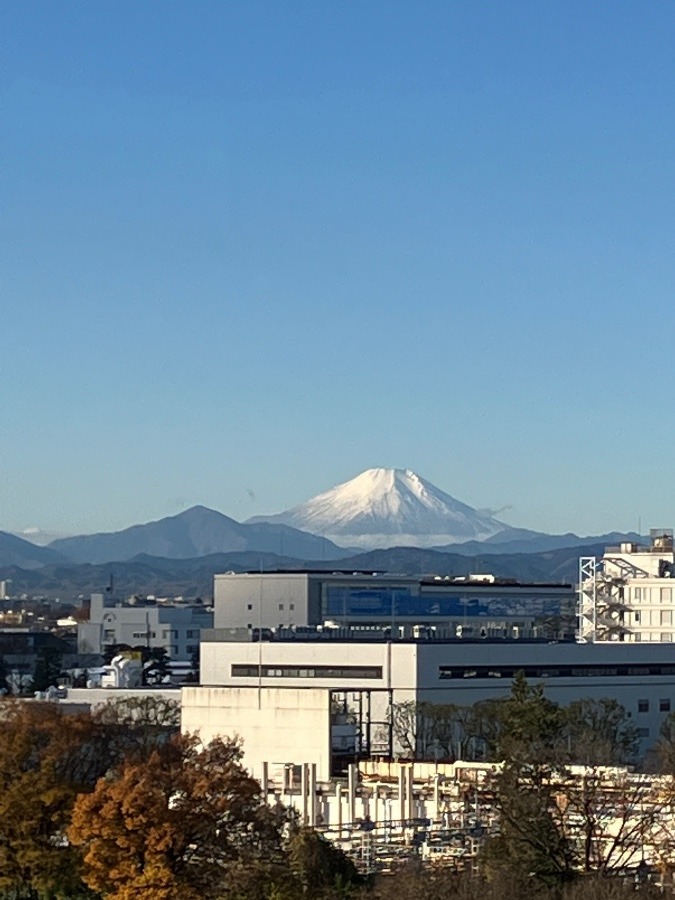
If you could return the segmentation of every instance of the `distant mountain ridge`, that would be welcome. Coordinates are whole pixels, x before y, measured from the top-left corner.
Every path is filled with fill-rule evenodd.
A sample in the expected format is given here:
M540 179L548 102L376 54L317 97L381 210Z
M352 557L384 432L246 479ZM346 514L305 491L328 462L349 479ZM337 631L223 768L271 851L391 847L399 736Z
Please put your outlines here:
M439 552L453 552L469 555L527 554L574 547L616 546L626 541L645 545L648 540L634 532L625 533L613 532L600 535L581 537L573 533L550 535L529 532L527 537L499 540L495 538L483 542L471 541L459 544L453 544L432 548Z
M250 518L249 523L280 523L325 536L335 543L365 550L395 546L429 547L472 540L483 541L501 534L508 535L512 530L508 525L459 501L409 469L373 468L312 498L307 502L277 514Z
M118 532L77 536L59 539L49 544L49 549L74 562L95 564L132 559L140 554L173 559L192 558L217 553L253 551L298 557L332 559L344 555L344 551L325 539L282 524L244 524L203 506L195 506L177 515L141 525L136 525Z
M55 564L66 561L62 555L53 549L41 547L8 532L0 532L0 564L4 566L17 566L23 569L34 569L50 564Z
M383 571L405 575L467 575L477 571L488 571L496 576L530 582L574 583L578 569L578 559L582 552L600 556L604 549L601 544L582 547L571 547L543 552L522 554L468 555L405 547L384 549L330 561L292 558L271 553L245 552L221 553L189 559L167 559L143 555L127 561L102 564L48 564L39 569L26 570L15 566L0 566L0 579L12 579L12 593L26 593L73 599L103 590L108 586L112 575L117 596L124 597L134 594L208 599L213 595L213 574L228 571L270 571L276 569L348 570Z

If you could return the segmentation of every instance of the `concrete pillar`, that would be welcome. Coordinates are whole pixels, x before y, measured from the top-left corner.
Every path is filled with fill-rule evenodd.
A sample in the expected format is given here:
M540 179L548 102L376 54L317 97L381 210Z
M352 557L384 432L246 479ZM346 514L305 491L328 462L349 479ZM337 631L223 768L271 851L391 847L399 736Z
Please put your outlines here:
M343 824L342 807L342 786L339 782L336 786L336 797L337 817L338 835L341 836L342 828Z
M353 826L356 816L355 812L356 806L356 792L358 780L358 767L354 764L350 764L348 768L348 775L349 819L349 824Z
M405 793L406 795L406 776L404 764L399 764L398 783L398 798L399 814L398 818L402 821L406 818Z
M440 774L436 773L434 777L434 811L433 815L436 820L439 820L441 816L440 805L440 782L441 778Z
M269 780L269 765L267 761L263 761L261 765L261 776L260 781L262 794L265 802L268 802Z
M414 796L414 790L413 786L414 782L414 765L410 763L406 773L406 817L409 821L415 817Z
M301 767L301 798L302 822L305 827L308 823L309 818L308 813L308 807L309 767L307 763L303 763Z
M309 825L313 827L316 825L317 814L316 775L317 772L316 763L312 763L309 767Z

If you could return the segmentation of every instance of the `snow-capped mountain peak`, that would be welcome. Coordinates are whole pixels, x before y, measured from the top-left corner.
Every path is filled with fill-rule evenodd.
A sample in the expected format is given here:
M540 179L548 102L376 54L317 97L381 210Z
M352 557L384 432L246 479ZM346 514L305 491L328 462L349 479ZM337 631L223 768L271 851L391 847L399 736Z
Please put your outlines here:
M483 540L507 529L506 525L451 497L410 469L372 468L300 505L274 516L259 516L249 521L282 522L326 537L341 545L365 548L404 545L426 547L470 540Z

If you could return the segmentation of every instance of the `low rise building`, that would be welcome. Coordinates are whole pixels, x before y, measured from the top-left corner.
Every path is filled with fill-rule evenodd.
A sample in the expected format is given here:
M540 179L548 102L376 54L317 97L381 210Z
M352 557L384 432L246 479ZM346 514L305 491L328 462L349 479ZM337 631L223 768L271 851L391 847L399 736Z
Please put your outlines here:
M92 594L89 621L78 624L78 648L81 653L103 654L108 647L123 645L153 649L165 649L170 659L177 661L190 661L198 655L201 629L213 627L213 609L199 604L175 604L151 602L122 602L109 599L104 594Z
M563 636L565 619L569 624L568 636L572 636L576 594L572 586L564 583L521 583L488 575L414 577L362 571L278 571L269 573L217 574L214 578L214 628L276 628L280 627L311 628L326 624L356 627L405 625L447 629L453 636L493 638Z
M514 640L491 641L395 636L387 629L322 631L298 633L288 629L263 635L263 640L245 630L216 630L204 632L201 650L201 685L183 689L183 728L199 732L207 741L219 734L242 736L246 763L257 772L262 761L316 764L319 778L327 778L344 768L346 761L377 756L392 758L402 751L393 740L391 715L395 706L408 702L470 706L479 701L508 696L514 676L522 671L528 679L545 684L546 697L563 706L581 698L615 700L625 707L638 730L643 754L656 742L663 717L675 709L675 658L669 645L600 644Z

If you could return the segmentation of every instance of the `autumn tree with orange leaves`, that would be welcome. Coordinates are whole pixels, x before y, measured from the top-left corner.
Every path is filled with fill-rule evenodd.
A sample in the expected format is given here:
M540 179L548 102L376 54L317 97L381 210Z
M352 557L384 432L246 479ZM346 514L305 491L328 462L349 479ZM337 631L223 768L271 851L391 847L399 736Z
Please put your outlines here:
M218 739L203 748L193 736L177 736L155 751L145 763L125 762L116 773L100 780L92 793L78 797L67 834L70 842L82 850L84 883L110 900L204 900L223 896L263 898L273 895L266 888L276 880L280 891L289 875L284 849L284 827L288 822L288 811L269 808L262 797L259 783L249 776L241 764L241 749L236 742Z
M80 852L68 843L65 835L77 795L93 790L98 779L124 759L142 760L177 731L174 711L151 705L131 709L111 704L95 716L66 714L54 703L7 700L0 701L0 895L15 898L59 898L70 900L91 895L80 879Z

